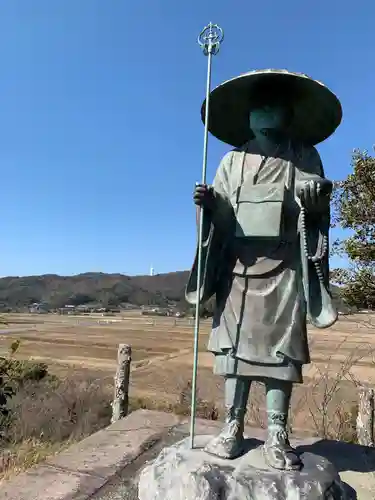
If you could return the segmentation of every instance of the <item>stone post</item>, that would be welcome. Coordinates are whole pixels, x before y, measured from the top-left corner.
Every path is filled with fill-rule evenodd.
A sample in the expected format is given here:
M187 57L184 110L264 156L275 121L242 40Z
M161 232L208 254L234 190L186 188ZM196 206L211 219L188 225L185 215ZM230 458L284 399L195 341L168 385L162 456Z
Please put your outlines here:
M111 424L126 416L128 412L129 396L129 383L131 359L131 346L126 344L119 344L117 360L117 369L114 381L114 398L112 404L112 415Z
M357 429L357 437L359 445L369 446L374 447L374 390L370 388L366 387L362 387L359 391L359 396L358 413L356 425Z

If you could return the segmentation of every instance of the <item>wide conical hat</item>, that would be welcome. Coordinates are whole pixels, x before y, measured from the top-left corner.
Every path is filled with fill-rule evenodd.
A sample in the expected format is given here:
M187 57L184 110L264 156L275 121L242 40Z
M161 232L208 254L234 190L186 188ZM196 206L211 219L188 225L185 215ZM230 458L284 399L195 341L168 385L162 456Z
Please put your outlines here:
M340 124L342 117L342 109L338 98L322 83L312 79L304 74L290 72L286 70L267 69L248 72L235 78L222 83L211 92L209 106L209 131L220 140L238 148L254 136L249 128L249 111L256 105L261 92L264 102L264 95L270 95L270 101L276 93L287 94L289 102L293 110L293 120L289 127L291 138L306 144L314 145L321 142L330 136ZM201 112L203 122L205 122L205 100Z

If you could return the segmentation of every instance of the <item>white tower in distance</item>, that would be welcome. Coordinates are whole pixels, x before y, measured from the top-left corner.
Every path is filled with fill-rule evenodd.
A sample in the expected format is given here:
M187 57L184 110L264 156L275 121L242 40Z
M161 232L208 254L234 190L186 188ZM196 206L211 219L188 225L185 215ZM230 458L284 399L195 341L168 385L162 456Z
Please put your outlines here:
M151 265L150 270L150 276L154 276L154 269Z

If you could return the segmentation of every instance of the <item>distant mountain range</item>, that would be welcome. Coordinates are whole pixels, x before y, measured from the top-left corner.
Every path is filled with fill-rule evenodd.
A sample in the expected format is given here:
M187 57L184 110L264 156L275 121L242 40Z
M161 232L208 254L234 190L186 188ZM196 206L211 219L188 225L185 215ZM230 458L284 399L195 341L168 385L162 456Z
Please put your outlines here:
M6 277L0 279L0 307L3 311L7 309L15 310L24 309L35 303L44 303L48 308L53 309L70 305L93 304L105 307L119 307L131 304L137 306L145 305L166 306L174 303L179 306L184 307L184 288L188 278L188 271L183 271L151 276L138 276L132 277L120 274L86 273L72 276L47 275L19 277Z
M86 273L73 276L48 275L19 277L6 277L0 279L0 310L24 310L36 303L43 303L50 309L60 308L66 305L78 305L91 304L103 307L120 307L153 305L163 307L174 305L181 310L186 309L187 305L184 296L184 290L189 274L188 270L150 276L136 276L132 277L120 274ZM337 305L341 311L344 307L338 295L336 287L333 287L333 294Z

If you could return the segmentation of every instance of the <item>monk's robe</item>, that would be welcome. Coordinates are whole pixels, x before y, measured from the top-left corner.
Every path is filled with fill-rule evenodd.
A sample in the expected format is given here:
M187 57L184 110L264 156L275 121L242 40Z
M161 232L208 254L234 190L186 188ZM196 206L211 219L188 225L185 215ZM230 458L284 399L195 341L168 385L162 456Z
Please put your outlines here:
M329 287L328 253L314 265L306 254L306 242L311 255L328 243L328 236L330 217L328 204L318 212L308 212L303 218L297 191L302 182L324 179L322 163L316 148L291 144L287 150L272 157L263 157L254 139L242 147L229 152L223 159L217 171L213 184L217 202L215 212L204 211L203 255L200 297L202 304L215 295L216 303L208 350L215 354L214 373L226 376L245 376L255 379L274 378L298 383L302 382L302 366L310 362L306 325L308 320L317 327L324 328L333 324L338 316L333 307ZM198 296L197 283L197 252L186 290L186 300L195 305Z

